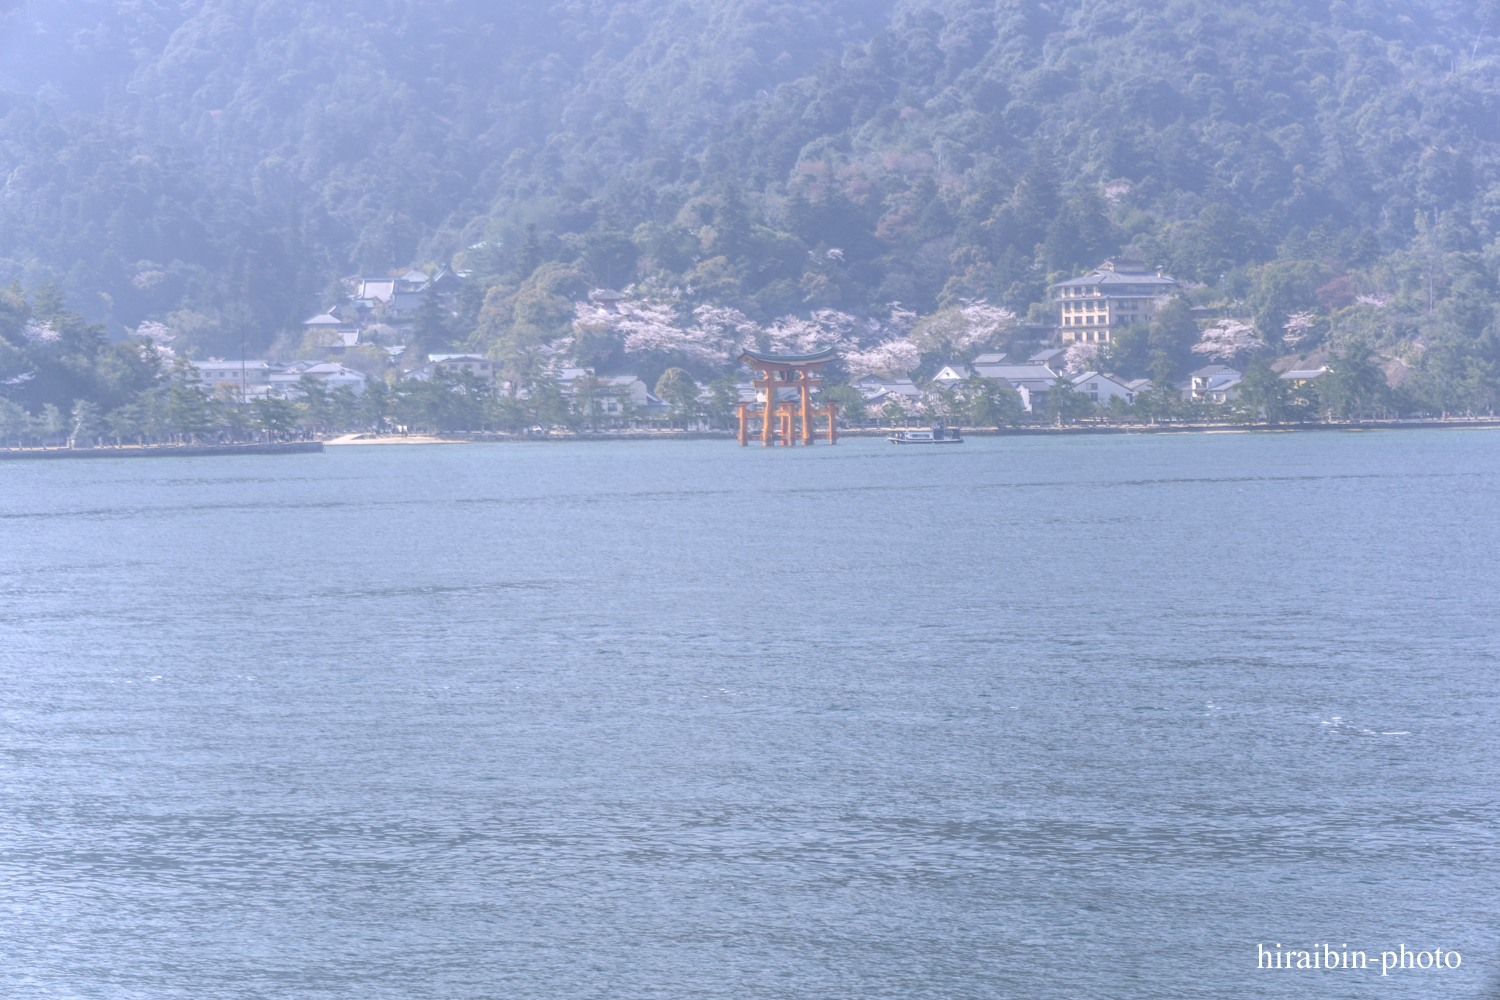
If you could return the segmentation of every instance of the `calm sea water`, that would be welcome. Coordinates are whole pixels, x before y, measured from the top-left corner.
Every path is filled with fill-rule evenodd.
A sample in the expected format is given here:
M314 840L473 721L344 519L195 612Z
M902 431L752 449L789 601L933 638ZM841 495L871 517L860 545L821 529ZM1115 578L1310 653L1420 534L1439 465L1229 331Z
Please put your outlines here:
M901 449L866 439L786 452L720 442L346 447L318 455L0 464L0 995L9 998L995 998L1493 996L1500 981L1500 703L1497 698L1500 435L1486 430L969 441L959 448ZM1257 971L1256 944L1291 947L1458 949L1463 966L1441 972Z

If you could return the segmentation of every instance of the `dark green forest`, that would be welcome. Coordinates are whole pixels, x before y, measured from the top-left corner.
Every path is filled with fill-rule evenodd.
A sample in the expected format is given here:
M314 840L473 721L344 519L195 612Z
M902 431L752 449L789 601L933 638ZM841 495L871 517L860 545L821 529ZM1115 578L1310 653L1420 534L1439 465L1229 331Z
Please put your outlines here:
M6 6L0 16L0 169L0 283L11 284L0 324L0 379L28 409L135 384L119 342L147 320L169 325L188 354L258 353L340 296L339 278L444 262L470 273L456 312L424 331L424 348L460 345L504 356L508 344L567 331L574 301L593 287L678 289L685 302L732 306L758 322L823 309L884 318L896 302L922 316L976 298L1042 320L1048 285L1123 251L1162 265L1187 284L1190 303L1252 318L1273 352L1369 348L1430 382L1440 368L1484 381L1500 358L1500 4L1485 2L1271 2L1079 0L923 3L690 0L500 4L467 0L370 0L357 4L256 0L62 0ZM44 348L73 381L41 377L27 323L78 312ZM1153 355L1124 345L1115 366L1145 376ZM1295 341L1280 342L1291 314L1306 314Z

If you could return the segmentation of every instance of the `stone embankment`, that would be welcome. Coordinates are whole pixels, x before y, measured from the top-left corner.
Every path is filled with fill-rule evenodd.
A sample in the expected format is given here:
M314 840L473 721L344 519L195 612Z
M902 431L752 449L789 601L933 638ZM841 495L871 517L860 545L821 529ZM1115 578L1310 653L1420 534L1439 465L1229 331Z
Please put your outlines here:
M323 442L297 442L195 445L131 446L94 448L54 448L0 449L0 460L50 460L92 458L146 458L257 454L283 454L323 452Z

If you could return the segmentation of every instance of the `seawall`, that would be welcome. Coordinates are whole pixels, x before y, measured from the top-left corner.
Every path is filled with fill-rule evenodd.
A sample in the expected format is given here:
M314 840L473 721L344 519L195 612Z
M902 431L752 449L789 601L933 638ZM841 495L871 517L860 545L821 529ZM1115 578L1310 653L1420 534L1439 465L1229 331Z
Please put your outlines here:
M324 449L322 442L309 442L254 443L223 445L189 446L129 446L114 448L54 449L0 449L0 460L44 460L98 458L148 458L259 454L321 453Z

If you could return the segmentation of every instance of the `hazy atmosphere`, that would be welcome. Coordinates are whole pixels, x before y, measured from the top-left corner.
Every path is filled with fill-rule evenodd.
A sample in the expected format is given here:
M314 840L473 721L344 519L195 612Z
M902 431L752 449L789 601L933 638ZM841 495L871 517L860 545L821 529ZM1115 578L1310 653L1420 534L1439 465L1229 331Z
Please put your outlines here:
M480 0L0 0L0 995L25 1000L490 1000L494 998L1486 998L1500 990L1495 559L1500 555L1500 0L1108 0L484 2Z
M375 2L346 5L228 0L171 3L11 3L0 30L0 168L4 168L0 376L39 375L6 394L30 411L87 397L109 412L150 386L152 367L106 346L149 331L184 357L303 357L304 320L348 304L356 282L451 266L467 278L448 307L384 337L433 351L477 351L530 378L536 351L549 345L581 364L654 378L674 362L705 384L727 363L677 344L627 345L625 332L601 328L571 345L576 303L594 288L626 289L686 332L701 305L731 309L763 329L822 310L853 319L858 330L824 330L867 350L977 299L1022 321L1046 322L1053 284L1123 252L1167 268L1193 303L1251 319L1271 352L1364 343L1401 371L1408 410L1484 410L1493 400L1500 181L1500 88L1493 3L1131 3L868 4ZM1163 357L1177 379L1195 364L1193 326L1166 322L1111 346L1113 369L1135 379ZM944 323L926 323L915 338L931 374L953 345ZM66 348L22 336L31 319L57 330ZM372 377L387 360L369 350L348 365Z

